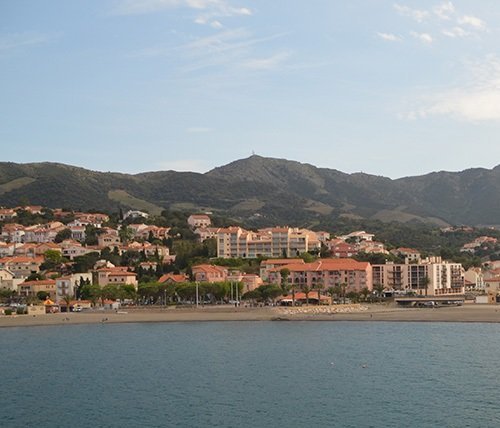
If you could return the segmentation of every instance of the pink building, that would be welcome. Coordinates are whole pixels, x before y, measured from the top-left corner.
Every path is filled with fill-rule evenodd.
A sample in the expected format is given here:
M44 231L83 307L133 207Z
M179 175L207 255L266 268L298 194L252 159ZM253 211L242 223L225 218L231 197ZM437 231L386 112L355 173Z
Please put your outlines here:
M281 284L281 279L280 270L284 268L288 269L290 273L288 280L289 284L293 284L298 288L305 285L311 288L320 288L323 290L343 284L346 284L346 291L360 291L365 288L373 289L371 264L367 262L359 262L349 258L345 259L324 259L316 261L312 263L292 264L274 268L269 273L269 281L277 284Z

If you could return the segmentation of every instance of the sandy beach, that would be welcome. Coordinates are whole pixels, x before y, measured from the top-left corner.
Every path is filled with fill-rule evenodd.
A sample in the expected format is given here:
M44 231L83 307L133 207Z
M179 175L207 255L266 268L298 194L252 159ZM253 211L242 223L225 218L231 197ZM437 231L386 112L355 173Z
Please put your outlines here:
M185 308L165 308L129 309L121 311L95 311L91 312L50 314L33 316L26 315L0 316L0 327L11 327L102 323L170 322L232 321L364 321L377 322L381 321L398 322L500 322L500 307L495 305L466 305L458 307L424 308L400 308L393 305L375 305L370 305L320 308L315 307L301 308L236 308L229 306L223 307ZM338 312L332 313L332 308Z

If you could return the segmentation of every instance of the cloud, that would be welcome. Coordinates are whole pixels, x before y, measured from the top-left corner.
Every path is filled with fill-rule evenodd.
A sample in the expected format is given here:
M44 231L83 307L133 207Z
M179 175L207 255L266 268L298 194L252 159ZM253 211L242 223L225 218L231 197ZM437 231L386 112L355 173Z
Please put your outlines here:
M30 46L38 45L46 43L52 39L50 35L35 33L13 33L0 36L0 53L12 50L23 47Z
M188 172L206 172L208 169L204 160L196 159L178 159L176 160L171 160L159 162L157 165L159 169L160 168L164 170L170 170Z
M378 37L386 41L393 41L391 42L397 41L401 41L402 39L402 38L394 34L390 33L377 32Z
M122 0L112 12L117 15L130 15L145 14L159 12L174 8L188 8L198 11L199 15L195 18L195 22L199 24L206 24L210 23L213 27L214 18L221 17L244 16L252 15L252 11L249 8L232 6L228 0Z
M460 27L457 26L450 29L446 29L442 30L442 34L443 34L448 37L453 38L461 38L466 37L471 35L471 33L467 31Z
M462 25L468 25L474 28L479 30L483 30L486 29L486 24L484 21L477 17L473 16L468 16L466 15L458 19L458 23Z
M488 56L484 61L467 66L467 70L460 84L440 92L433 91L433 94L425 97L420 101L421 107L409 113L407 118L423 118L431 116L447 116L457 120L473 122L500 121L500 59L495 56Z
M455 8L452 2L451 1L447 1L433 8L433 11L435 15L439 18L443 20L451 20L452 16L455 12Z
M395 3L393 6L396 11L401 15L410 17L416 21L420 23L422 22L430 16L430 14L428 11L424 10L413 9L407 6L402 5Z
M242 63L242 67L254 70L270 70L274 69L278 67L288 59L292 54L288 52L282 52L274 55L270 57L264 58L255 58L247 60Z
M413 31L409 33L415 38L426 44L431 44L433 43L433 39L431 35L427 33L418 33Z

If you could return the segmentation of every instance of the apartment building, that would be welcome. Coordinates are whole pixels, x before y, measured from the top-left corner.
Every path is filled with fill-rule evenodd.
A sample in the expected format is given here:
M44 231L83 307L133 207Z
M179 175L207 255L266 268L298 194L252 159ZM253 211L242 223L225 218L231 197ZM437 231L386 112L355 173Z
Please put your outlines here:
M370 263L366 262L359 262L355 260L346 258L348 259L323 259L310 263L300 263L281 266L274 268L269 271L269 282L279 284L281 283L281 275L280 271L284 268L289 270L288 283L299 289L304 286L314 289L326 290L331 287L335 287L344 284L346 285L346 292L353 291L360 291L365 288L373 290L372 275L372 269Z
M382 284L387 290L399 290L409 292L414 292L420 295L440 296L462 294L465 292L465 273L461 263L452 263L444 261L439 257L430 257L415 263L398 264L390 263L372 266L373 280L373 284Z
M220 228L217 233L217 251L218 257L227 258L233 258L237 257L246 258L269 257L269 258L288 257L292 257L308 251L318 250L321 248L321 244L315 232L306 229L302 229L286 227L280 227L260 229L256 232L252 231L248 231L239 227Z

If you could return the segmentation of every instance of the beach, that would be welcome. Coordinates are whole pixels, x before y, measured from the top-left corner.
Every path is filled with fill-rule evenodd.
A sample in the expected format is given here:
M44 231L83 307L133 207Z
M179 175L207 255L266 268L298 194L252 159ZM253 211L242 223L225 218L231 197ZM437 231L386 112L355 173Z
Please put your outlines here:
M500 308L495 305L468 305L452 307L428 308L401 308L392 304L388 305L372 304L370 305L341 305L330 307L320 308L312 306L297 308L267 307L251 308L227 306L208 306L197 308L129 308L119 311L95 311L71 313L61 313L31 316L25 315L0 316L0 327L10 327L106 323L180 322L225 321L363 321L378 322L382 321L393 322L476 322L495 323L500 322Z

